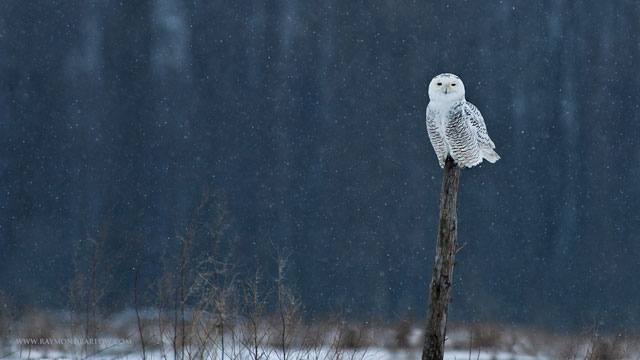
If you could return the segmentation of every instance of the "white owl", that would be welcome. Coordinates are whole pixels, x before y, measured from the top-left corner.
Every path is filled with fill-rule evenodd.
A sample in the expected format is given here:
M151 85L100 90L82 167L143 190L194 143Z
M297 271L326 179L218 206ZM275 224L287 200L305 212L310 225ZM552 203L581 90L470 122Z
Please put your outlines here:
M454 161L461 167L472 167L482 162L483 158L492 163L496 162L500 157L494 150L495 146L493 141L489 138L484 120L479 110L472 104L465 100L465 86L457 75L445 73L432 78L428 90L430 101L426 110L426 126L431 143L437 155L440 166L444 167L447 155L451 155Z

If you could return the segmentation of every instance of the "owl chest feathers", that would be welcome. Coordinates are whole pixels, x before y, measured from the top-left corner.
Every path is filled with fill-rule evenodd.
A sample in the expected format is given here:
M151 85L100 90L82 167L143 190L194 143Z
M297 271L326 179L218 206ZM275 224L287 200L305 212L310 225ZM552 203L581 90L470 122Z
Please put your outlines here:
M464 118L460 116L464 110L463 108L464 103L460 101L446 103L438 102L433 103L432 109L435 113L435 117L434 119L437 131L440 136L449 147L450 145L450 141L457 139L461 131L464 132L469 130Z
M464 100L452 102L433 102L429 104L428 111L431 111L431 125L427 124L428 129L432 132L431 139L435 149L441 162L445 159L447 154L450 154L457 163L462 166L473 166L481 161L478 145L475 132L468 119L471 115L469 106L468 107Z

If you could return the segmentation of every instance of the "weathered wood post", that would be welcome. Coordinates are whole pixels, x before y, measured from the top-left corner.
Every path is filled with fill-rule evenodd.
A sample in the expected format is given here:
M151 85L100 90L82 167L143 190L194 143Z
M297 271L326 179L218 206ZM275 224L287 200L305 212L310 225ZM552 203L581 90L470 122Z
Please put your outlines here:
M457 237L457 218L456 211L460 172L460 168L456 165L452 158L448 155L445 164L440 203L440 213L437 243L432 281L430 285L429 299L422 360L442 360L444 355L444 348L448 311L451 299L451 291L452 277L455 260Z

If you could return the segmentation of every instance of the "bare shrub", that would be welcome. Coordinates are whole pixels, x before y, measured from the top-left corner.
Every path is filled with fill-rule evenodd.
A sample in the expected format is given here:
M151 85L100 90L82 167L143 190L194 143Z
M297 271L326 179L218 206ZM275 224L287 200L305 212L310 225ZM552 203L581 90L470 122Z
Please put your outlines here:
M89 235L84 241L79 243L74 252L72 259L72 264L74 271L74 275L65 288L68 298L69 333L72 339L94 339L98 337L105 317L103 300L109 285L110 274L114 266L112 261L107 262L103 261L103 251L106 240L106 231L100 231L97 237ZM87 356L100 350L97 345L84 342L80 355L75 354L75 347L73 351L76 356Z
M277 356L280 360L288 360L288 353L301 322L299 315L301 310L301 303L293 291L286 282L287 256L282 254L281 250L276 250L275 260L277 267L276 285L277 305L277 322L273 325L277 330L277 346L280 351Z
M470 328L471 348L476 349L499 349L502 345L502 340L503 328L499 325L491 323L485 323L483 324L475 324Z
M242 305L245 316L240 318L241 322L240 330L241 334L240 342L249 355L252 360L260 360L264 358L268 358L268 354L265 351L266 345L270 342L271 330L267 321L265 320L267 303L266 296L261 296L262 292L259 290L262 277L262 273L258 270L253 277L242 284Z
M97 237L88 236L77 248L72 260L74 276L64 289L68 299L68 332L73 339L85 339L96 338L100 335L115 334L120 338L137 339L135 351L140 351L143 359L154 357L181 359L262 360L275 357L280 360L320 359L325 360L354 359L364 354L371 342L367 321L360 326L347 323L342 319L325 322L323 326L305 324L302 304L287 273L289 263L287 254L272 244L272 253L275 267L268 277L259 269L247 278L244 269L238 269L233 262L231 242L225 235L229 223L223 207L213 201L215 197L206 192L188 224L175 238L178 243L166 244L160 257L161 276L145 288L143 259L137 259L134 267L132 293L133 312L129 314L129 322L113 328L115 322L110 323L104 302L109 286L109 276L114 264L104 261L105 231L99 232ZM81 349L72 349L71 354L74 358L83 358L105 351L97 346L84 343ZM153 304L153 315L144 314L144 304ZM140 249L144 241L139 238L131 242ZM0 316L0 325L7 323ZM153 298L146 300L146 293ZM38 326L43 329L54 327Z
M404 317L400 318L399 316L393 327L393 341L388 345L391 349L395 350L402 349L408 349L412 346L410 337L411 337L413 329L413 321L414 315L413 310L409 310Z
M410 322L406 320L398 321L395 327L394 342L394 348L399 349L406 349L410 347L409 341L409 337L411 333L412 327Z
M0 292L0 348L8 347L7 346L9 343L9 338L13 333L16 313L11 304L9 297L4 294L5 293Z
M228 260L220 256L219 250L221 239L228 226L224 211L217 211L211 218L207 215L211 209L213 196L206 192L185 232L176 236L181 245L181 255L177 259L169 257L165 248L162 257L163 274L155 285L158 333L156 337L162 356L167 357L170 352L174 359L197 358L229 358L233 350L228 348L226 336L233 333L233 318L235 311L236 282L233 267ZM198 252L193 249L203 250Z
M623 359L625 356L625 352L623 348L623 337L621 333L611 337L600 337L596 329L592 335L588 344L586 354L584 358L586 360L614 360Z
M48 339L52 338L55 323L54 322L49 315L44 312L37 309L30 309L25 311L25 315L22 317L21 322L24 326L20 330L22 337L33 339ZM36 347L33 345L28 345L32 346Z

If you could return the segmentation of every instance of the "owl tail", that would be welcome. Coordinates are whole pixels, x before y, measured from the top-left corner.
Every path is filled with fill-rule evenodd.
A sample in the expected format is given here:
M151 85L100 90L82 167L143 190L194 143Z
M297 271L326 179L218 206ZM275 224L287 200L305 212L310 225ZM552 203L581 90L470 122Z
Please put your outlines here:
M493 149L485 149L487 150L483 150L482 153L484 158L491 163L494 163L501 158Z

